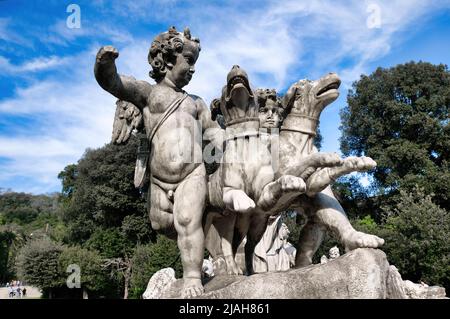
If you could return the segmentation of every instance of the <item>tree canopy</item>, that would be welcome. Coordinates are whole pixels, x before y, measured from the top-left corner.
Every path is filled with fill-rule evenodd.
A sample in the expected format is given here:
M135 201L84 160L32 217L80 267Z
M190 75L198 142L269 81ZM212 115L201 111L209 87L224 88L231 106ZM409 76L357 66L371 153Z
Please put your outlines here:
M363 187L356 176L341 179L334 187L344 207L354 219L354 226L360 230L376 234L385 239L386 243L382 249L386 252L390 263L398 267L404 277L416 282L421 280L431 284L443 285L449 292L450 286L450 270L449 266L450 246L448 239L450 235L450 117L449 113L450 99L450 73L446 65L434 65L424 62L411 62L387 69L379 68L369 76L362 75L359 81L355 82L347 97L348 104L341 113L342 121L341 151L344 155L371 156L377 163L377 167L369 173L370 187Z
M433 200L443 208L450 209L450 124L449 120L450 90L450 73L446 65L434 65L423 62L411 62L387 69L379 68L369 76L363 75L353 86L348 95L348 106L341 112L342 126L341 149L344 155L369 156L376 160L378 165L372 174L380 195L398 192L399 188L410 191L418 184L429 194L435 193Z

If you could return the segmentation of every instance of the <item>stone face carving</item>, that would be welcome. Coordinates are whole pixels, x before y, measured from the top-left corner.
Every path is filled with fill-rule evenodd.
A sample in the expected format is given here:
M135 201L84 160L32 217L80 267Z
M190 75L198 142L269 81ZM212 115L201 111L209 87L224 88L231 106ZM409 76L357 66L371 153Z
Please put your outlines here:
M338 247L336 246L332 247L329 251L329 256L331 260L335 259L339 257L340 257L340 252Z
M183 88L191 80L200 50L199 40L191 36L188 28L182 34L172 27L167 32L161 33L152 42L148 57L152 70L149 75L156 81L155 85L118 74L114 61L120 53L111 46L102 47L97 54L94 72L100 86L118 98L112 141L119 143L125 141L134 130L145 129L149 149L142 152L137 162L135 180L137 187L149 181L148 208L153 229L177 240L183 266L183 297L194 297L203 293L201 275L204 243L216 261L224 258L228 274L242 274L242 270L236 265L235 256L239 245L246 236L245 253L247 273L253 273L253 253L266 228L268 217L289 208L305 213L309 219L301 236L295 266L307 265L320 244L325 227L329 227L349 250L361 247L378 247L384 242L378 237L357 232L352 228L339 204L333 196L329 184L338 177L354 171L364 171L377 165L369 158L349 158L342 160L337 154L317 153L312 144L321 110L337 98L340 81L336 74L330 74L316 81L302 80L292 85L281 101L273 90L255 93L251 88L247 73L237 66L230 71L220 99L212 102L212 114L201 98L186 93ZM225 135L226 147L219 170L207 177L202 158L202 144L195 136L202 136L221 151ZM279 137L274 139L259 135L260 117L265 116L263 130L276 125L282 112L284 118ZM279 138L279 168L274 169L270 148L276 145ZM226 127L225 133L211 117L221 113ZM207 213L203 214L208 203Z
M167 289L172 283L176 281L174 268L165 268L156 272L151 278L148 283L146 290L143 295L143 299L160 299L165 289Z

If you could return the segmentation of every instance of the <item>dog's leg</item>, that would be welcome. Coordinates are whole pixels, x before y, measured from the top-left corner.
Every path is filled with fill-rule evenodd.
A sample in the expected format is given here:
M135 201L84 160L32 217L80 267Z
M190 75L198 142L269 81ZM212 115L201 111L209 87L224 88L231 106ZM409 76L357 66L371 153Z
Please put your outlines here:
M327 230L325 226L320 223L320 221L316 220L315 216L310 216L304 227L302 228L297 245L297 249L295 263L295 268L299 268L307 266L312 264L312 260L314 255L321 244L323 240L325 234Z
M341 176L348 174L352 172L362 172L370 170L376 166L376 162L369 157L349 157L343 160L342 164L332 167L328 167L316 170L306 181L307 189L307 195L312 196L322 191L323 190Z
M221 247L225 261L228 275L242 275L242 271L237 265L234 259L234 256L232 246L234 234L234 230L237 216L237 214L233 212L228 212L228 214L223 217L218 224L217 227L221 240Z
M276 204L282 205L289 202L298 195L303 194L306 190L306 186L302 178L290 175L283 175L277 180L266 185L263 189L257 203L258 207L264 211L278 211L282 210L281 207L275 207Z
M263 236L266 229L269 215L261 214L255 213L251 221L247 236L247 242L245 246L245 258L246 264L247 274L250 275L254 274L253 262L253 258L255 248Z

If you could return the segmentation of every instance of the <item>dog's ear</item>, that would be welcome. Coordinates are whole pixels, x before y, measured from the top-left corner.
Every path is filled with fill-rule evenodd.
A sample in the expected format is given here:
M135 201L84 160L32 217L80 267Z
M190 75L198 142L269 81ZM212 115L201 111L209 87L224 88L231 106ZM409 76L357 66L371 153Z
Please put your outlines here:
M214 122L216 120L218 115L222 115L222 113L220 107L220 100L216 98L216 99L213 100L210 105L211 113L211 118Z

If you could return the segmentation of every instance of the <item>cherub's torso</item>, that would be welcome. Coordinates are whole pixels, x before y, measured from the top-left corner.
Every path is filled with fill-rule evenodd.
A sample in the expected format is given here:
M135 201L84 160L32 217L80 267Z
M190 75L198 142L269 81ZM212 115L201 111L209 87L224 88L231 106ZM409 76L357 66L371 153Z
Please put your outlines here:
M193 97L188 96L181 104L174 113L169 116L159 128L153 138L152 142L151 169L153 176L165 182L172 183L177 183L182 180L198 166L202 164L202 147L201 143L202 133L201 128L197 123L198 111L198 107ZM152 129L157 123L159 119L172 102L183 95L183 92L178 92L168 86L157 85L153 85L147 99L147 104L143 109L144 123L148 137Z

